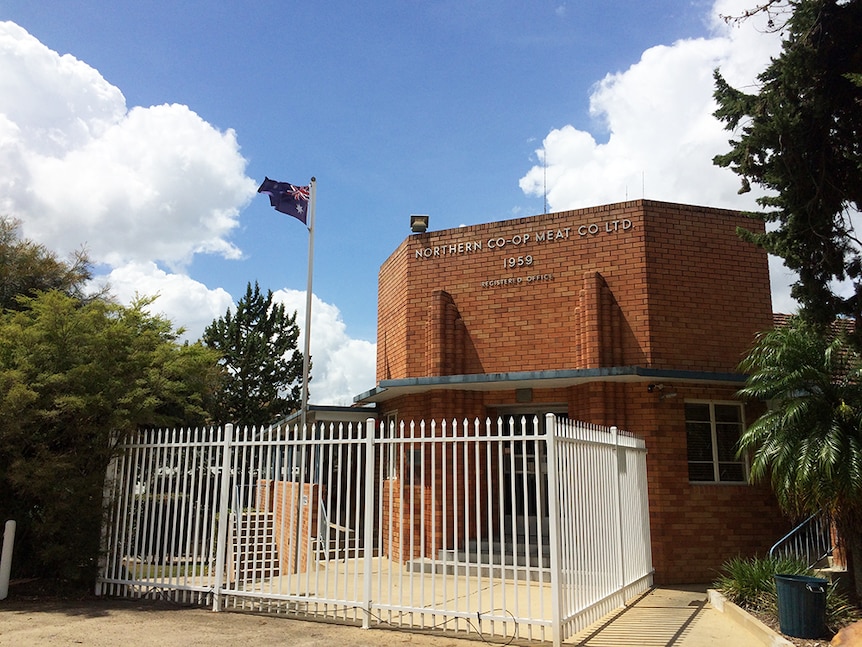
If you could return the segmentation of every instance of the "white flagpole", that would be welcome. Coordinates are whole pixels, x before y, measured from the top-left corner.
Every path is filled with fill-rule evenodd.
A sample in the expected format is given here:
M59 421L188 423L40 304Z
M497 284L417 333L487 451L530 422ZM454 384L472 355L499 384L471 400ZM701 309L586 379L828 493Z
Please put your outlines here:
M310 366L311 313L312 301L312 288L315 210L316 196L316 178L312 176L309 188L309 210L308 219L309 241L305 324L301 408L301 422L302 430L305 430L307 420L308 398L308 389Z

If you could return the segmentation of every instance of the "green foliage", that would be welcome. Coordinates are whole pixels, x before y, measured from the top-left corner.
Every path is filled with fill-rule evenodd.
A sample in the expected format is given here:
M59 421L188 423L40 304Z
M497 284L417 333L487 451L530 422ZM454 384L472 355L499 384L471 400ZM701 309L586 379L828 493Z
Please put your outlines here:
M857 593L862 594L862 446L862 358L841 330L833 331L792 317L786 324L761 335L740 368L749 374L746 387L739 392L744 397L769 402L769 409L744 431L739 442L739 452L751 456L751 479L769 479L780 505L795 518L825 510L834 521L840 542L849 555Z
M778 611L775 575L798 575L817 576L816 572L808 568L804 560L792 557L764 557L745 558L737 557L730 560L723 565L719 576L713 586L731 602L744 609L769 615L778 620ZM835 584L831 583L826 588L826 624L834 631L859 619L860 615L858 609L851 604L845 594L841 592Z
M752 455L752 478L769 478L782 506L793 513L829 511L851 558L858 594L862 592L862 489L862 380L860 374L862 343L862 246L854 230L862 204L862 57L862 0L767 0L745 14L791 10L783 29L782 51L759 77L759 87L752 94L732 87L717 70L715 76L716 115L733 134L730 152L715 157L714 162L739 174L744 193L755 183L767 191L758 201L761 211L749 215L767 223L765 234L740 231L741 236L783 259L786 266L798 274L790 294L801 304L799 316L812 324L806 328L799 322L761 336L742 368L752 374L742 395L770 402L770 410L747 429L740 442L741 451ZM832 336L828 327L843 317L844 334Z
M747 385L740 393L744 397L771 402L770 409L748 427L740 439L740 450L752 455L751 474L754 479L770 478L777 497L783 507L796 517L825 510L839 520L854 516L862 503L862 357L850 346L844 334L828 335L824 331L795 317L786 325L760 335L755 346L742 364L742 369L750 374Z
M792 12L788 21L781 55L759 76L760 88L753 95L731 87L719 72L715 72L717 115L735 135L729 152L715 157L715 164L730 168L742 178L742 193L754 182L767 190L767 196L758 199L763 211L751 215L772 224L763 235L743 232L743 236L784 259L785 265L799 275L791 293L802 305L801 314L815 322L830 323L838 315L850 315L862 327L862 259L851 216L862 207L862 88L857 80L862 67L862 0L794 0L790 5ZM835 281L849 280L855 288L849 296L839 293ZM858 328L853 343L862 348L862 328Z
M776 589L774 575L778 574L793 575L811 575L812 571L808 567L804 560L792 557L747 558L737 557L729 560L722 566L719 577L714 584L714 588L724 595L729 601L747 610L769 612L775 609Z
M288 317L283 304L273 304L271 290L264 297L256 282L253 289L249 282L246 294L238 303L235 316L229 308L224 317L213 321L205 330L203 340L206 345L220 353L223 370L221 388L217 396L216 415L220 423L234 423L253 425L267 424L297 410L301 405L302 353L297 350L299 331L296 321L296 312Z
M0 312L9 309L19 309L18 298L22 296L33 297L38 291L58 290L81 300L85 299L84 286L91 277L89 261L84 251L77 252L69 262L58 260L56 256L44 247L26 239L20 239L18 233L19 223L7 217L0 217Z
M19 530L14 566L19 574L89 580L93 577L99 545L103 478L117 438L144 424L172 424L204 421L216 368L217 355L199 344L179 344L169 321L145 313L146 300L127 308L100 300L85 303L55 290L18 301L22 310L0 313L0 519L17 519Z

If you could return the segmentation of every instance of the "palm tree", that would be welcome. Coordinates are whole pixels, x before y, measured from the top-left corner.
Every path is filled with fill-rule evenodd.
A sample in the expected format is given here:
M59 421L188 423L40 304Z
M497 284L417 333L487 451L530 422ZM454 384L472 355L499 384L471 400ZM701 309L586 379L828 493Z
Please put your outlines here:
M826 331L792 316L785 324L758 336L755 346L740 366L749 376L746 387L739 392L741 396L769 402L769 409L744 432L739 441L739 454L751 456L751 480L769 479L780 505L790 515L799 516L826 511L834 521L840 544L845 550L857 593L862 594L862 567L862 542L859 537L862 526L862 356L850 346L840 324Z

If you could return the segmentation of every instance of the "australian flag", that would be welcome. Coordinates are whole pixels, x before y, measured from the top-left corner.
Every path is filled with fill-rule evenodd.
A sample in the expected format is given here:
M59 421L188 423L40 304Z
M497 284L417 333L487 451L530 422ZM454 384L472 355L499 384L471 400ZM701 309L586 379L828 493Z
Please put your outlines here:
M298 186L283 182L277 182L266 177L257 192L269 195L271 205L278 211L294 217L307 225L307 216L310 186Z

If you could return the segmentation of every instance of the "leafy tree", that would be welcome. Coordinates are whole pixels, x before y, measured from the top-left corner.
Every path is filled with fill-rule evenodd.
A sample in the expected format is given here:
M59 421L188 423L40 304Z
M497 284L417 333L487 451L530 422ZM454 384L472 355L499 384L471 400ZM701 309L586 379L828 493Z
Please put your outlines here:
M200 344L179 344L169 321L145 313L146 300L127 308L99 299L85 303L55 290L21 300L22 310L0 313L0 518L18 520L19 533L14 564L17 573L89 582L94 576L100 536L103 480L118 437L136 430L138 425L202 422L206 415L207 399L217 367L217 355Z
M857 323L851 343L862 349L862 253L854 226L862 201L862 86L859 82L862 63L862 0L790 0L782 52L759 77L759 91L750 94L731 87L719 72L715 72L717 115L735 135L729 152L715 157L715 164L733 169L742 179L742 193L755 183L768 190L758 201L763 210L751 215L772 224L765 233L741 232L744 236L779 257L799 275L791 294L802 306L800 314L825 326L837 316L850 315ZM761 11L776 12L786 3L767 1L748 14ZM852 286L852 294L844 295L836 282L848 280Z
M741 451L752 455L751 475L753 479L769 479L782 509L797 517L821 511L830 513L849 556L849 568L855 572L857 592L862 593L862 464L862 356L849 344L843 331L826 337L817 326L793 317L788 324L762 334L741 367L751 375L741 395L772 403L770 409L753 423L740 438Z
M715 72L717 116L734 135L730 151L713 159L717 165L730 168L741 177L743 193L755 183L767 191L758 201L761 211L749 215L767 222L766 233L739 232L746 239L779 256L798 277L790 293L800 304L800 319L761 336L742 366L752 373L742 395L771 401L772 407L747 430L740 441L741 452L753 452L753 479L769 478L781 504L789 513L799 514L825 510L832 514L857 580L857 592L862 593L862 373L862 246L854 228L862 202L862 49L862 0L766 0L733 21L763 12L768 16L770 27L784 30L782 51L759 77L759 88L751 94L732 87L719 72ZM839 335L834 334L834 321L848 316Z
M256 281L254 287L249 283L244 297L238 301L235 315L228 309L224 317L214 320L205 330L203 340L205 344L221 353L221 363L224 369L222 386L217 396L216 415L221 423L233 422L244 424L266 424L297 410L301 404L302 354L297 348L299 329L296 323L296 312L288 316L283 304L274 304L271 290L264 297Z
M58 290L81 300L85 298L85 285L92 277L89 260L85 252L77 251L67 263L61 260L43 246L26 239L21 239L19 235L19 221L5 217L0 217L0 311L20 308L16 298L20 296L34 296L39 291Z

